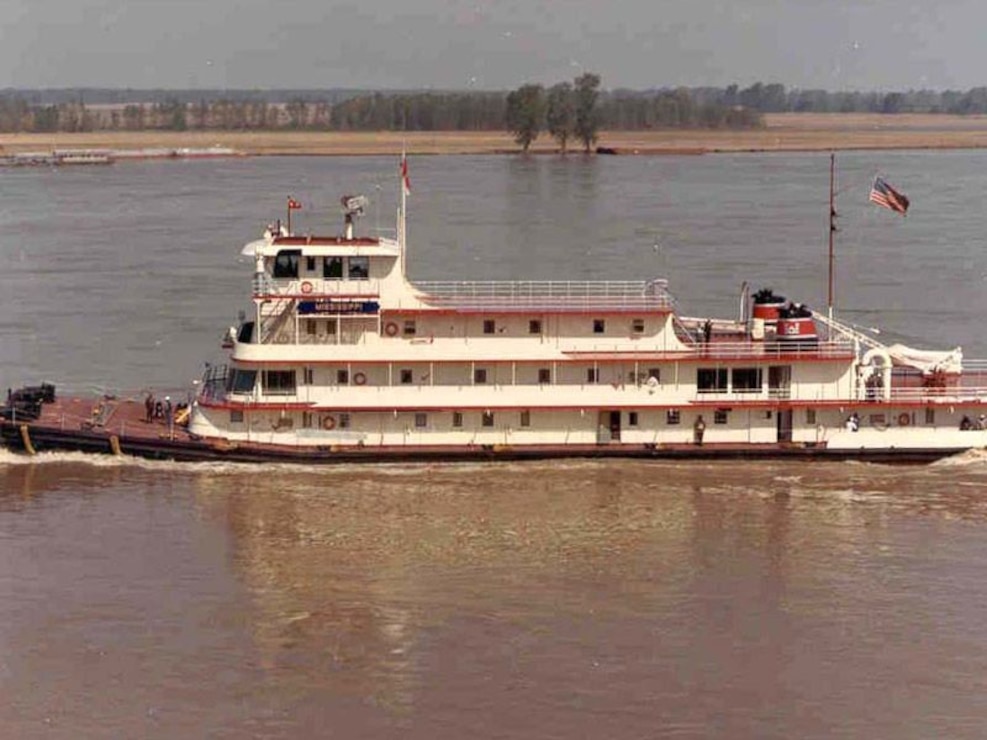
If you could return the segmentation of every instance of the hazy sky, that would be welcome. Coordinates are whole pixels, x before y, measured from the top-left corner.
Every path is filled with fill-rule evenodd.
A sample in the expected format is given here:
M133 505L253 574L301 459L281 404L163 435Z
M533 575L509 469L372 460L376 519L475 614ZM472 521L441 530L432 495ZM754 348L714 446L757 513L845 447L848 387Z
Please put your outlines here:
M121 87L212 88L329 87L511 89L527 81L551 84L590 70L601 74L604 88L750 84L755 81L778 82L790 87L836 90L961 89L987 84L987 4L982 0L508 0L496 1L384 0L344 3L331 0L0 0L0 87Z

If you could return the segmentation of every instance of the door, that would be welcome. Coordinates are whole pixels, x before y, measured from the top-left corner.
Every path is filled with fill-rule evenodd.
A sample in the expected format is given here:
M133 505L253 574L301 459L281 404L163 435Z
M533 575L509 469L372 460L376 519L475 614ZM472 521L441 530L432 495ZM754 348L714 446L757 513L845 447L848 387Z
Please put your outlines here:
M611 441L620 441L621 433L621 411L609 411L609 421L610 437Z
M793 409L779 409L776 414L777 436L778 443L788 443L792 441Z
M620 440L621 426L621 411L600 410L599 417L597 435L597 440L598 444L605 444L611 442Z

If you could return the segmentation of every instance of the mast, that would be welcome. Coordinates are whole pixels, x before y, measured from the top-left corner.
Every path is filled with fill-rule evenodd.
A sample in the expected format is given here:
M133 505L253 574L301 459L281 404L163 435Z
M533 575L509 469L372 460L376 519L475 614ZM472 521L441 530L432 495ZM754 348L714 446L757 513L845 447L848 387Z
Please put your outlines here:
M406 230L407 218L406 220L407 197L410 191L410 181L408 175L408 168L406 151L403 146L399 172L400 176L400 206L398 230L398 239L400 247L401 257L401 266L402 274L406 275L406 266L407 262L406 255L407 249Z
M837 213L835 209L835 152L831 152L830 163L829 208L828 264L828 320L833 321L834 305L834 266L835 262L834 249L834 237L837 230L836 223Z

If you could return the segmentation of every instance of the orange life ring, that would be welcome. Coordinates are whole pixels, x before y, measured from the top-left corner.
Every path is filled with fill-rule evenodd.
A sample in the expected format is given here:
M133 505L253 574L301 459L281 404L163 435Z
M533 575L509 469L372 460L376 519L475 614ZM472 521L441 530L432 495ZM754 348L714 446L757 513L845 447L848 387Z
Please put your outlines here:
M390 322L385 325L384 330L386 335L392 337L396 336L399 329L397 324L393 322Z
M903 427L907 426L911 423L911 419L908 413L901 413L898 417L897 422L898 420L898 425Z
M301 292L304 294L308 294L312 293L313 289L312 283L308 281L304 281L301 285Z
M327 431L335 429L336 423L335 418L332 416L325 416L322 421L322 428Z
M354 385L361 386L365 384L367 379L365 374L361 372L354 373L353 379Z

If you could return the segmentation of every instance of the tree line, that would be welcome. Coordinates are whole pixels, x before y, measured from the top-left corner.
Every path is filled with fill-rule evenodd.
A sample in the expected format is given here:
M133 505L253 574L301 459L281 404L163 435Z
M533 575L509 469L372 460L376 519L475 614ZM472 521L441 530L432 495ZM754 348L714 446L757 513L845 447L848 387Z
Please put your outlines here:
M594 140L598 129L642 129L668 127L745 127L762 125L757 112L696 102L686 89L648 93L628 91L600 92L598 75L587 74L574 83L561 83L546 90L541 85L525 85L512 92L468 92L366 93L339 100L299 97L283 102L270 102L253 95L245 98L223 97L188 102L173 98L151 103L86 103L82 99L37 104L16 93L0 94L0 132L83 132L87 131L202 130L256 131L269 130L356 131L515 131L519 101L534 105L539 132L543 129L562 142ZM541 113L550 115L543 123Z
M298 130L345 131L401 130L414 131L511 131L518 137L520 115L528 119L522 141L535 132L530 127L537 121L537 133L546 132L564 146L576 141L585 147L598 130L632 130L674 128L746 128L763 126L762 114L780 112L830 112L987 114L987 86L964 91L848 92L790 89L778 84L756 83L743 89L738 86L645 90L599 90L599 76L588 73L571 82L547 87L529 84L512 91L366 92L353 90L301 91L106 91L0 91L0 132L69 132L103 130ZM575 115L584 115L577 131Z

